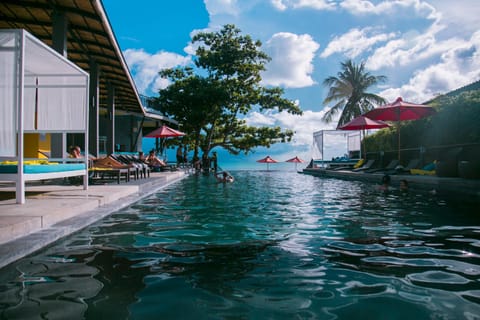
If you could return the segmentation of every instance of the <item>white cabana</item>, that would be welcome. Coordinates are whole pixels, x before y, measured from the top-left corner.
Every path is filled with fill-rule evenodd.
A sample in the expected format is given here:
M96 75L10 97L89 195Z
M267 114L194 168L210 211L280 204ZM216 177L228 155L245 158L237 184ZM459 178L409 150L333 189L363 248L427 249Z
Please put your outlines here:
M75 176L84 176L84 189L88 189L88 157L76 163L66 163L67 159L54 159L62 162L55 165L46 165L29 168L25 164L25 160L35 160L24 158L24 133L31 133L45 134L50 133L61 133L63 137L63 154L66 154L66 133L82 133L85 138L85 155L88 155L88 89L89 79L88 74L24 30L0 30L0 110L2 115L0 119L0 161L4 162L0 167L0 181L12 181L16 183L16 197L17 203L25 203L25 181ZM6 166L4 161L16 161L13 169L11 164Z
M332 157L336 157L353 152L360 152L360 135L359 131L352 132L348 132L344 130L321 130L313 133L312 159L324 161Z

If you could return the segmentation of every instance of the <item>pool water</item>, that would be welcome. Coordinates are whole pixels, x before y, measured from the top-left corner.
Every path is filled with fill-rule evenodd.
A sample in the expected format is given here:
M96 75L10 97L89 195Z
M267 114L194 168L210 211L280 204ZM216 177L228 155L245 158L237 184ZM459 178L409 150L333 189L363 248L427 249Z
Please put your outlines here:
M281 171L233 171L236 181L230 184L217 183L214 178L201 175L186 178L110 216L39 253L2 269L0 273L0 318L5 319L258 319L480 319L480 229L475 205L451 202L428 194L380 192L373 185L360 182L321 178Z

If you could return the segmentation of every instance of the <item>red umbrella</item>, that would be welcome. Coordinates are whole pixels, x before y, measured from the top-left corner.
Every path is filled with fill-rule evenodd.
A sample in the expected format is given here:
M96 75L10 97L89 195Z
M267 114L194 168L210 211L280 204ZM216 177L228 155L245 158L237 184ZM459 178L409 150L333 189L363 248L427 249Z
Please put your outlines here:
M299 156L295 156L295 157L285 161L286 162L290 162L295 163L295 170L297 170L297 165L298 163L302 163L305 161L299 158L297 157Z
M364 114L365 116L375 120L392 121L396 122L397 126L398 138L398 160L400 160L400 126L398 122L408 120L416 120L430 116L436 113L435 109L429 106L404 101L400 96L393 102L385 105L378 108L372 110Z
M372 129L377 129L384 128L390 126L386 122L374 120L362 115L355 118L349 122L339 127L337 127L337 129L344 130L362 130L363 134L364 139L365 137L365 130ZM365 143L363 143L363 156L366 157Z
M185 135L186 134L182 132L171 128L165 125L162 126L145 135L145 137L158 138L159 138L180 137ZM158 145L158 140L156 140L156 146L157 152L159 148L161 153L163 152L163 140L160 141L160 148Z
M267 163L267 170L269 170L269 164L271 163L275 163L279 162L273 159L269 156L267 156L264 158L256 161L262 163Z
M156 129L144 136L146 137L159 138L176 137L183 136L186 134L182 132L171 128L165 125L163 125L163 126Z

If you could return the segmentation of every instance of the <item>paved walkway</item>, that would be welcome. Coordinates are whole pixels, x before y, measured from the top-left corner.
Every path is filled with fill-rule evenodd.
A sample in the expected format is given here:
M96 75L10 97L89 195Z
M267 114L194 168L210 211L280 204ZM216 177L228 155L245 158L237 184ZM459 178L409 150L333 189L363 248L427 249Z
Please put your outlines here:
M110 183L102 185L90 185L88 190L83 190L83 186L45 184L27 185L27 192L26 203L22 205L16 204L14 199L0 201L0 268L5 266L52 243L57 240L79 230L120 209L186 176L186 172L180 171L166 172L152 173L150 178L144 179L132 180L128 183ZM14 192L14 185L0 185L0 192Z

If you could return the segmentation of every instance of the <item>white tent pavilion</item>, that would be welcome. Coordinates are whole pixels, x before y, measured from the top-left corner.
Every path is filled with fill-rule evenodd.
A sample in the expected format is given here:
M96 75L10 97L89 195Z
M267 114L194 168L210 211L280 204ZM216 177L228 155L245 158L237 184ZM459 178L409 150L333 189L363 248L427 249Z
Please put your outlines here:
M353 152L357 152L361 159L360 140L360 133L356 131L347 132L343 130L321 130L313 133L312 159L316 161L322 161L320 162L328 161L329 158L333 157L342 156L346 153L348 155Z
M82 133L85 138L85 154L88 155L88 92L89 78L88 74L24 30L0 30L0 93L0 161L15 161L17 169L12 171L12 166L0 166L0 181L12 181L16 183L16 203L25 203L25 181L74 176L83 176L84 189L88 189L88 157L83 158L81 163L61 163L57 166L38 166L31 172L26 168L25 161L34 159L24 159L24 134L29 133L45 134L50 133L61 133L63 138L63 147L66 155L66 133ZM51 167L45 171L39 170L47 167ZM67 159L56 159L63 162Z

